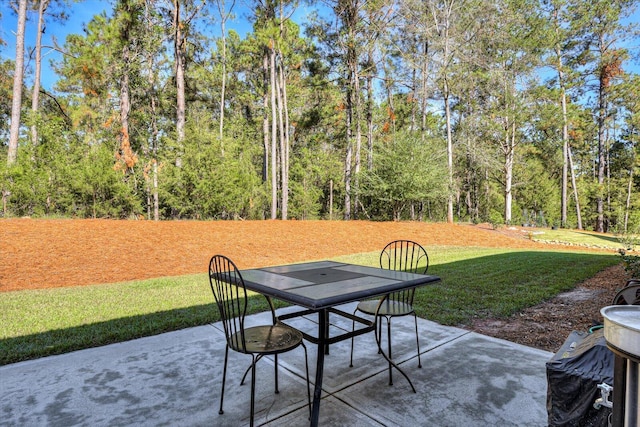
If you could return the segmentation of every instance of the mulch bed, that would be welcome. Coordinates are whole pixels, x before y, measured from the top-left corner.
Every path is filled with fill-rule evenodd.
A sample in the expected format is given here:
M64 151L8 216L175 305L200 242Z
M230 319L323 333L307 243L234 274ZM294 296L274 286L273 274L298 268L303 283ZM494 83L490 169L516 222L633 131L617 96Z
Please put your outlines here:
M468 328L476 332L552 352L557 352L572 330L587 332L591 327L602 323L601 309L611 304L616 293L626 282L630 277L620 264L601 271L595 276L583 282L573 290L559 295L546 302L526 309L506 319L487 319L477 320Z

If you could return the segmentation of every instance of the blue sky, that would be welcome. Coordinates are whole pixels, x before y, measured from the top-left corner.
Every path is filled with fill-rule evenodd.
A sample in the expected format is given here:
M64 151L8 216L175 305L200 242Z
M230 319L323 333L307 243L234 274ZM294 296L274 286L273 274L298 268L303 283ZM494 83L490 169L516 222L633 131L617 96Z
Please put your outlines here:
M112 10L112 0L85 0L71 4L68 11L69 19L63 23L48 20L43 38L43 45L51 45L53 35L62 46L68 34L82 34L84 25L88 23L94 16L106 11L109 16ZM9 6L9 0L0 0L0 38L6 42L7 46L0 46L0 56L4 59L13 59L15 55L15 34L17 27L17 18ZM233 29L242 36L252 29L247 19L247 13L246 0L237 0L233 11L236 16L234 20L226 22L226 30ZM51 90L57 77L49 68L50 59L59 59L61 54L51 49L43 49L43 63L42 84L44 88ZM36 43L35 31L37 23L37 11L28 13L27 34L25 44L25 50L34 47ZM297 20L299 24L313 8L300 5L296 11ZM219 32L219 23L215 22L212 33ZM217 10L214 6L212 12L217 14ZM227 7L232 2L227 0Z
M54 22L49 18L42 41L44 45L51 45L53 35L61 46L68 34L82 33L83 25L89 22L93 16L100 13L104 10L111 10L110 2L103 0L87 0L83 2L72 4L68 13L70 17L65 23ZM8 44L0 49L0 56L11 59L15 58L15 34L17 27L17 18L9 7L9 0L0 0L0 37ZM49 63L51 59L58 59L61 54L51 49L43 49L43 61L42 84L46 89L51 89L57 77L49 70ZM36 38L37 12L30 12L28 16L25 46L25 51L35 46Z
M93 16L105 10L109 14L112 9L111 0L86 0L72 3L69 12L70 18L64 23L53 22L49 19L43 39L43 45L51 45L53 35L60 45L64 44L65 39L68 34L81 33L84 25L90 21ZM9 0L0 0L0 37L8 44L0 47L0 56L4 59L13 59L15 55L15 44L16 18L9 7ZM245 0L237 0L234 11L236 15L235 20L227 23L227 29L233 29L242 35L251 30L251 25L247 20L247 9ZM49 68L50 59L58 59L60 54L52 49L44 49L43 54L44 58L43 65L42 84L46 89L51 90L57 77ZM35 29L37 17L37 12L31 12L27 24L27 32L26 49L32 48L35 44ZM314 7L300 5L296 13L298 18L294 18L299 24L303 24L304 18ZM628 62L627 66L630 71L638 73L640 68L637 63ZM640 24L640 10L636 10L630 21ZM632 51L635 56L640 54L638 47L640 40L636 39L631 42L635 46ZM216 22L214 32L220 30Z

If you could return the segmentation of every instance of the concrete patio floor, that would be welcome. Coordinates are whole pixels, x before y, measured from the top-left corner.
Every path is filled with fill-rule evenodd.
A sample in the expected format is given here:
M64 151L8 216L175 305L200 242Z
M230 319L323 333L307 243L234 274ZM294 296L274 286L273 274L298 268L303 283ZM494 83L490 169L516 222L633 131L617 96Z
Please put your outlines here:
M0 426L230 426L249 425L250 384L238 385L251 360L249 356L230 352L223 416L218 414L224 354L224 336L220 323L139 339L0 367ZM378 354L373 333L355 338L354 368L349 367L350 340L332 346L325 362L320 421L321 426L547 426L546 397L547 385L545 363L552 357L551 353L452 327L447 327L419 318L422 368L418 369L413 318L395 319L392 327L394 358L411 378L417 390L414 394L407 382L398 372L394 372L394 385L389 387L386 361ZM280 394L273 394L273 360L265 358L257 366L256 397L256 425L281 426L304 426L309 424L304 364L304 350L299 348L279 357ZM290 324L311 333L316 333L315 317L297 319ZM316 346L307 342L311 381L314 382ZM351 329L351 321L332 316L332 328ZM263 313L250 318L254 324L268 323L270 315ZM354 304L341 308L352 312Z

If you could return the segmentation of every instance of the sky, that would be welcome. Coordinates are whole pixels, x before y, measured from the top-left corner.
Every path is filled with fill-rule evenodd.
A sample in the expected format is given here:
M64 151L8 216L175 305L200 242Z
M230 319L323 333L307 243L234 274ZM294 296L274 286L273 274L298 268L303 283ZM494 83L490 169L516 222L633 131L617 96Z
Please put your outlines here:
M55 22L50 19L46 26L42 41L43 45L52 45L52 35L56 38L59 45L63 45L67 34L82 34L83 25L89 22L93 16L99 14L105 10L112 10L109 1L103 0L87 0L80 3L73 4L68 11L70 18L64 23ZM9 6L9 0L0 0L0 37L8 44L0 49L0 57L4 59L15 59L15 35L17 28L17 18ZM42 86L46 89L51 90L57 78L50 68L49 63L51 59L59 59L60 53L51 49L43 49L42 53L43 57ZM26 28L25 51L35 46L36 41L37 11L29 13ZM25 62L29 60L27 55ZM29 65L33 65L33 59Z
M69 19L63 23L55 22L49 19L43 37L43 45L51 45L54 35L60 45L64 44L65 39L68 34L82 34L84 25L88 23L93 16L105 11L110 15L112 8L112 0L84 0L72 3L68 11ZM0 38L6 42L7 46L0 46L0 58L5 59L13 59L15 55L15 34L17 26L17 19L9 6L9 0L0 0ZM251 24L248 22L246 0L236 0L234 12L237 16L233 21L227 23L227 29L232 29L236 31L242 36L251 30ZM51 49L43 49L43 59L42 86L49 91L53 89L57 76L51 70L49 64L52 59L58 60L61 54ZM30 12L27 23L27 36L25 49L33 48L35 44L35 28L37 24L37 12ZM293 20L301 24L305 21L305 17L314 7L300 5ZM629 62L627 66L629 72L640 73L640 65L636 62ZM630 19L630 22L640 23L640 10L636 10ZM636 56L640 55L638 47L640 40L636 39L632 43L636 46L632 51ZM215 30L219 31L219 27L216 23ZM28 65L34 65L32 60ZM27 75L28 80L31 75Z
M82 0L76 3L72 3L67 12L69 19L62 23L48 19L42 41L43 45L52 45L52 36L56 39L59 45L63 45L67 34L83 34L83 28L94 16L106 11L108 16L111 15L113 0ZM17 17L10 7L10 0L0 0L0 38L6 42L7 46L0 46L0 59L13 59L15 55L15 35L17 28ZM253 28L248 20L246 0L237 0L233 11L236 16L232 21L227 22L226 28L235 30L242 37ZM52 90L57 77L51 70L49 65L51 59L59 60L61 54L52 49L43 49L43 58L42 85L45 89ZM26 29L25 51L35 46L36 42L37 10L28 13ZM296 16L294 20L300 24L303 19L314 8L300 5L296 11ZM219 25L216 21L213 33L219 30ZM227 0L227 6L232 2ZM33 65L33 61L28 65Z

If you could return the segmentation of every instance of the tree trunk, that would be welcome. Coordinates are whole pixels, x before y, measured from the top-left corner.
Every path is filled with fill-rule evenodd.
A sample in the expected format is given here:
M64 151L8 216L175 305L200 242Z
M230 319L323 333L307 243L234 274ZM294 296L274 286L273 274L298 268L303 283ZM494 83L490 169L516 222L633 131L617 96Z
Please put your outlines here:
M36 54L34 83L32 95L32 105L31 107L33 115L33 120L36 120L39 107L39 97L42 62L42 38L44 22L44 14L49 4L49 0L40 0L38 14L38 18L35 53ZM37 125L34 121L31 126L31 137L33 146L37 145L38 139Z
M355 150L354 179L354 185L356 192L353 205L354 209L354 217L356 220L358 216L359 194L358 183L361 164L362 129L360 88L360 76L357 60L354 64L354 107L355 133Z
M411 104L410 102L411 107L410 130L412 132L416 130L416 102L418 94L417 93L417 72L414 66L412 69L411 88L412 86L411 97Z
M628 183L626 203L625 207L624 228L624 233L628 232L628 224L629 214L631 207L631 200L633 185L633 166L629 171L629 179Z
M351 72L349 72L349 80L346 91L346 137L347 141L344 167L345 181L345 186L344 219L348 221L351 217L351 179L352 147L352 115L353 111L352 106L352 86L351 81L353 77Z
M453 211L453 155L451 121L450 92L449 83L447 79L447 69L450 59L450 35L449 30L452 23L451 18L453 7L453 2L443 1L445 2L430 2L426 4L426 12L431 14L433 20L432 24L435 32L434 39L440 39L442 45L441 66L437 79L441 84L441 90L443 99L446 131L447 171L448 175L447 190L447 223L453 223L454 214ZM424 133L426 125L426 93L423 93L423 113L422 128ZM423 64L422 71L423 87L426 88L427 70L427 61L425 59ZM424 59L427 58L428 42L425 42L424 48L425 52ZM438 8L445 10L441 13Z
M185 44L184 35L182 31L182 23L180 15L180 0L174 0L174 15L173 19L175 68L176 84L176 130L178 151L175 163L179 169L182 165L182 146L185 135L186 113L185 90Z
M388 109L388 118L391 124L390 129L392 133L396 133L396 117L393 96L392 90L392 86L390 82L390 77L388 77L388 70L384 67L383 67L385 75L384 83L387 97Z
M344 7L341 14L345 31L347 32L345 59L347 74L346 101L346 145L344 177L345 185L345 196L344 219L349 220L352 216L351 201L352 183L353 177L352 168L354 145L354 126L355 122L359 121L358 102L359 91L358 80L358 69L359 65L358 56L358 43L356 39L359 7L359 0L351 0L345 2ZM356 134L356 140L360 135Z
M284 56L281 50L278 48L278 55L279 59L277 68L279 79L279 88L278 92L279 98L279 117L280 123L282 160L281 169L282 193L282 209L281 218L284 220L288 219L289 174L289 152L291 143L287 93L287 83L284 64ZM283 7L283 2L280 2L280 40L284 40L285 36L284 25L285 19Z
M329 183L329 220L333 220L333 180L331 179Z
M512 219L512 191L513 169L515 146L515 134L516 130L515 121L510 125L512 126L507 127L506 137L505 164L504 166L505 170L505 207L504 218L506 224L510 224Z
M366 122L367 120L367 168L369 171L373 171L373 135L374 131L373 114L374 102L373 97L372 72L370 72L367 77L366 81L367 101Z
M447 223L453 223L453 154L452 141L451 118L451 113L449 99L448 83L445 77L444 82L444 90L443 92L445 108L446 127L447 147L447 156L448 178L447 205Z
M561 91L562 125L563 157L562 168L561 201L561 227L566 227L567 219L568 189L568 129L567 106L566 91L564 79L562 50L560 45L556 44L554 47L557 59L557 64L558 84ZM553 16L555 28L555 33L559 40L560 25L558 13L559 13L558 7L554 4Z
M596 232L604 232L604 201L602 192L605 178L605 139L606 103L604 97L604 88L601 86L599 97L598 116L598 155L597 176L597 180L599 188L596 199L597 216L596 221Z
M596 232L604 232L604 204L603 195L605 176L606 157L605 146L605 134L608 108L607 103L607 84L604 80L609 78L605 72L600 72L598 84L598 117L597 121L598 129L598 156L597 173L598 191L596 201L597 209ZM602 34L599 41L601 62L600 67L605 66L602 62L606 52L602 51L605 44Z
M281 203L281 219L286 221L288 214L288 173L287 169L288 159L288 130L285 125L285 83L284 74L281 63L282 59L281 54L279 63L274 65L275 83L275 87L278 115L278 126L280 145Z
M450 54L450 37L449 30L451 22L451 13L453 6L453 1L449 5L445 4L446 8L444 27L444 41L443 64L443 92L445 107L447 150L448 184L449 186L447 193L447 223L453 223L453 193L454 189L453 174L453 147L451 123L450 90L449 83L447 77L447 66Z
M264 151L262 173L262 180L265 184L269 177L269 140L270 142L269 133L269 120L268 116L269 96L269 78L268 73L269 63L268 52L266 48L263 57L263 86L264 90L263 99L263 141Z
M122 7L127 12L126 19L121 20L120 37L123 44L121 54L122 68L122 73L120 76L120 98L119 102L120 108L120 120L121 126L119 138L120 147L117 158L123 161L127 168L133 167L134 161L130 145L129 132L130 94L129 79L129 74L131 66L130 38L131 16L130 12L131 6L127 1L122 1Z
M226 93L226 84L227 74L226 67L227 63L226 50L226 21L229 17L235 3L235 0L234 0L228 13L226 10L224 0L219 0L215 3L217 4L221 20L222 57L222 75L220 101L220 108L219 136L221 147L223 157L224 155L223 135L225 110L224 109Z
M566 227L567 220L568 188L568 125L567 110L566 93L564 87L562 87L561 97L563 121L563 152L562 175L561 205L561 227Z
M219 113L220 117L219 128L219 137L221 145L222 155L224 156L223 134L224 124L224 107L225 101L226 79L226 46L225 27L225 23L223 19L221 23L222 41L222 80L221 84L220 105Z
M8 148L7 164L11 165L15 163L17 156L17 151L19 136L22 101L22 92L24 72L24 44L25 36L26 16L27 0L20 0L18 14L18 22L16 38L16 45L15 68L13 83L12 100L12 109L10 131L10 136Z
M583 229L581 216L581 212L576 182L572 159L571 148L569 144L567 144L567 149L570 173L576 207L577 223L577 227L578 231Z
M283 185L286 197L286 205L287 207L286 212L288 217L288 214L289 175L290 155L290 148L293 140L291 131L296 129L290 127L289 114L288 109L287 88L285 75L283 69L281 69L282 82L281 86L283 99L285 123L284 122L285 136L285 152L284 156L285 160L283 167L283 172L285 179Z
M151 185L150 192L152 201L150 205L153 209L152 217L154 221L159 221L159 205L158 182L158 144L157 107L156 74L155 57L151 49L147 49L147 70L148 74L147 79L149 89L150 117L151 141L150 139ZM146 28L148 33L152 35L153 27L151 21L151 5L145 1L145 12Z
M269 48L269 65L271 104L270 102L271 110L271 164L272 168L271 172L272 192L272 198L271 219L275 220L277 217L277 206L278 202L277 197L277 192L278 188L277 181L277 122L276 99L276 88L275 65L275 52L273 48Z
M421 128L423 138L426 130L427 108L428 96L427 98L428 76L428 63L426 59L429 52L429 46L427 41L424 44L423 60L421 68L421 103L420 107L421 117Z

